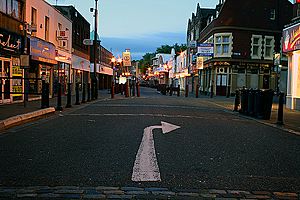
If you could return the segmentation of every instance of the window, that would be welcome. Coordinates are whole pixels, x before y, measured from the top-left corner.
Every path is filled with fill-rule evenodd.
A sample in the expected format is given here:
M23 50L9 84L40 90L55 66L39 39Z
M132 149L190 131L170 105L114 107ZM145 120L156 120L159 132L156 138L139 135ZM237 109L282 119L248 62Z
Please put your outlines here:
M276 14L276 10L275 9L271 9L270 12L270 18L271 20L275 20Z
M215 35L215 56L218 57L230 57L232 52L232 34L230 33L220 33Z
M6 12L6 8L7 10L6 5L6 0L1 0L0 3L0 11L4 12L5 14ZM1 63L1 62L0 61L0 63Z
M273 36L265 36L264 43L265 44L264 51L264 58L267 59L273 59L273 55L274 51L275 41Z
M48 41L49 41L49 17L46 16L45 19L45 40Z
M36 9L32 7L31 12L31 25L33 26L37 26L37 10ZM36 32L32 32L32 35L35 36L36 36Z
M252 44L251 55L252 59L261 59L262 55L262 36L260 35L252 35Z

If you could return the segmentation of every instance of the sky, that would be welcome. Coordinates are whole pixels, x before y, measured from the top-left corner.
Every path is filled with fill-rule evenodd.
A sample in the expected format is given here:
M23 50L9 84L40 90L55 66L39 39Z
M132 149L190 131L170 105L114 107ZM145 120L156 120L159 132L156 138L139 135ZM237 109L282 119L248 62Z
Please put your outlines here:
M186 44L186 35L187 23L193 12L196 12L197 3L200 3L201 8L215 8L215 6L220 0L133 0L98 0L99 18L98 29L98 33L100 36L101 44L107 49L113 52L114 56L121 55L121 52L129 48L133 59L140 59L146 52L155 52L156 48L166 44L171 45L176 43L181 44ZM89 9L95 7L95 0L47 0L50 4L65 5L72 5L90 22L92 31L94 28L93 12L92 14Z
M128 48L130 49L132 55L132 59L140 59L146 52L155 52L156 48L166 44L172 45L176 43L181 44L186 43L186 32L188 20L196 9L197 3L200 3L201 7L206 8L214 8L218 1L219 0L150 0L98 0L99 18L98 31L101 40L101 44L107 49L113 52L115 56L121 55L121 52ZM57 5L72 5L91 23L91 30L94 29L94 24L93 13L90 12L90 8L95 7L95 0L57 0ZM46 0L51 4L56 4L56 0Z

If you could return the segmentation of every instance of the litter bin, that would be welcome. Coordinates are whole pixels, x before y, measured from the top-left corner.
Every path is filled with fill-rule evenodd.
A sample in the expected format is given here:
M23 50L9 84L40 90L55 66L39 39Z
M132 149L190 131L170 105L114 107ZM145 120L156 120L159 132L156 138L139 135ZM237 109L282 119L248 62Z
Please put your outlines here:
M246 113L248 110L248 90L244 88L240 91L241 97L241 109L239 111L240 113L245 114L246 114Z
M258 118L264 119L265 120L269 120L271 116L272 107L273 101L274 91L271 89L263 89L259 92L261 93L260 98L260 100L259 104L260 104L258 108L260 109L258 113Z
M251 90L248 90L247 100L248 100L247 110L246 114L252 116L253 116L254 112L254 95L255 93L253 89L249 89Z

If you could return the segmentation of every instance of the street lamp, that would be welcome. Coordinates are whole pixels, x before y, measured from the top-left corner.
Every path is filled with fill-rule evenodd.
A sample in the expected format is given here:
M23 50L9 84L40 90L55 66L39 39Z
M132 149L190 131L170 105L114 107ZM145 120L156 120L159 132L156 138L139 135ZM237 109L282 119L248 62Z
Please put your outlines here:
M98 0L95 0L95 6L94 10L92 7L90 10L92 12L94 12L95 21L94 40L93 42L94 46L93 45L94 57L93 61L94 63L94 76L92 80L92 86L94 86L92 90L92 99L97 99L98 97L98 89L97 84L98 86L97 75L97 45L97 35L98 29L97 31L98 21ZM101 47L100 49L100 56L101 54ZM101 64L101 57L100 59L100 66Z

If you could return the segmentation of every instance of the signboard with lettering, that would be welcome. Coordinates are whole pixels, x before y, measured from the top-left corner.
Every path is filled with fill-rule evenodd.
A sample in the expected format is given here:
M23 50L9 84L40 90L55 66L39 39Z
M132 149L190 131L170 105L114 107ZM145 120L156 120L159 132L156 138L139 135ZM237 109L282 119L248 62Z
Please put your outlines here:
M123 66L127 67L131 66L131 57L130 52L123 52L122 54L123 62Z
M300 48L300 24L296 24L296 25L289 27L283 30L283 49L282 49L284 53L286 53L292 51L299 50Z
M6 31L7 30L0 29L0 51L4 51L15 54L19 54L21 53L22 45L22 36L17 34Z
M198 44L198 53L197 51L198 56L207 57L213 57L214 53L214 44L210 43L200 43L202 44Z
M39 61L53 64L57 64L57 61L55 60L56 54L56 47L51 43L49 43L34 37L30 37L30 54L32 59L35 60Z
M69 40L69 31L65 31L59 30L57 32L57 40Z
M203 69L204 57L197 57L196 68L199 69Z

